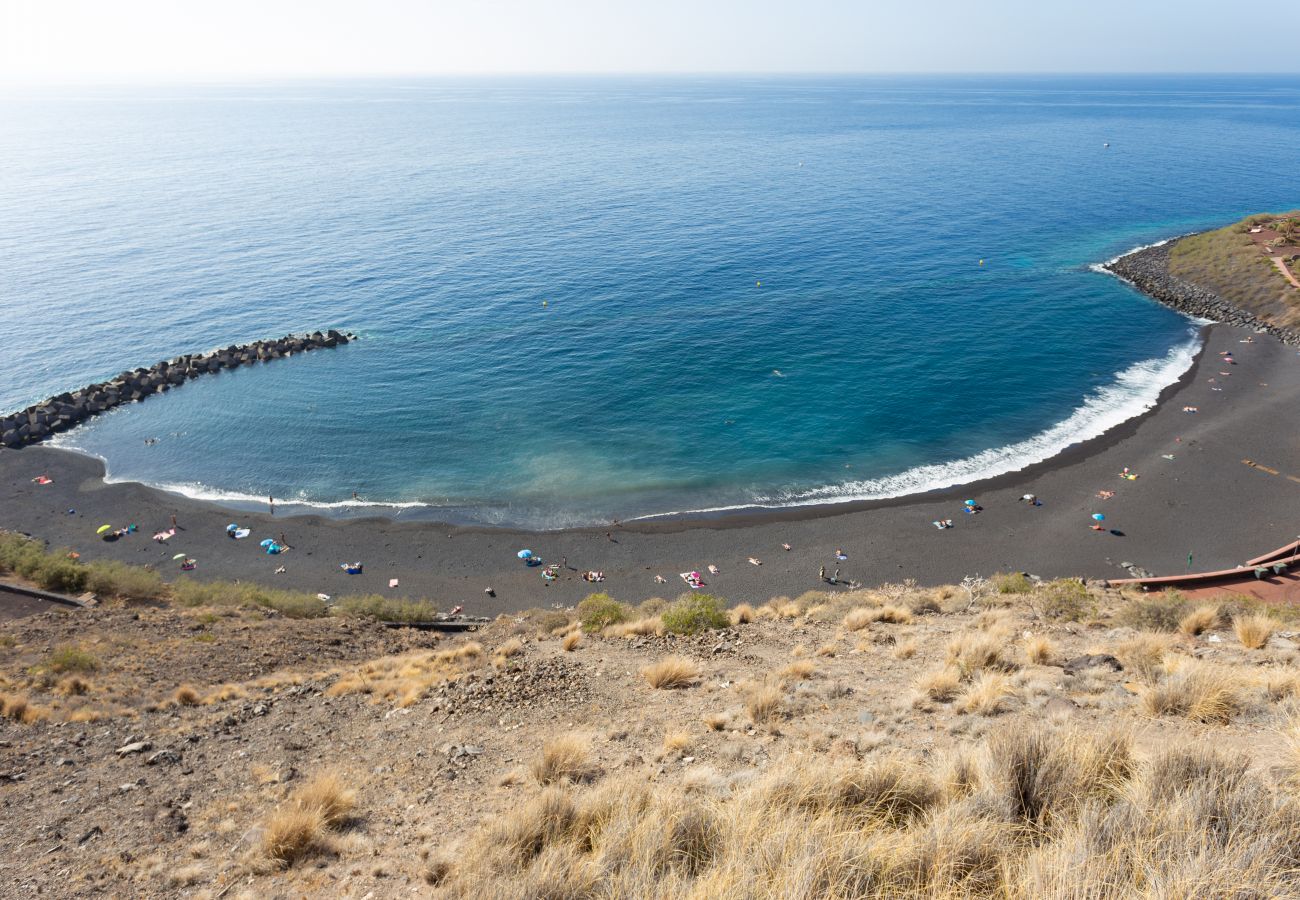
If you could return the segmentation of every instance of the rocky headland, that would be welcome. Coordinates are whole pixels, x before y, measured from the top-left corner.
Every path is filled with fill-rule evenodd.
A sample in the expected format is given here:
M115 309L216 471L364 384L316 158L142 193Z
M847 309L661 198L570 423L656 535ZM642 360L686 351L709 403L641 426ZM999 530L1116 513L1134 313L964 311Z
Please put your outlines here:
M1172 274L1170 270L1171 255L1180 239L1157 245L1140 248L1103 265L1106 270L1132 284L1151 298L1183 314L1265 332L1292 346L1300 346L1300 331L1275 324L1214 291Z

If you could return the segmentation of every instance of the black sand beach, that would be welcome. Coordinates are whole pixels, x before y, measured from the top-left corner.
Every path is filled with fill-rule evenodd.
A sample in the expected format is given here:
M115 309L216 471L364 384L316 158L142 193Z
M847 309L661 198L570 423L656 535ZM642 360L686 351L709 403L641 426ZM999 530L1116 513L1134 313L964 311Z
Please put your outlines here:
M99 460L42 446L0 452L0 528L23 531L94 558L155 565L168 577L237 579L334 595L369 593L431 599L445 609L462 603L468 613L485 614L575 602L596 589L628 601L683 593L679 572L704 571L707 589L737 603L830 588L817 579L820 566L866 586L912 578L922 584L953 583L967 576L1019 569L1044 576L1125 577L1124 562L1161 574L1186 571L1189 551L1197 571L1231 566L1294 539L1300 531L1300 455L1294 399L1300 395L1300 354L1272 338L1217 324L1206 329L1206 346L1186 378L1165 392L1157 409L1035 467L975 484L896 500L716 518L647 523L600 530L529 533L371 519L350 521L237 512L135 484L105 484ZM551 563L567 557L569 570L550 586L515 556L525 546ZM109 544L94 535L98 525L137 523L140 532ZM257 542L283 534L293 549L282 556L267 556ZM174 514L182 530L164 545L150 539ZM183 551L200 561L196 572L182 574L171 557ZM234 520L252 529L249 540L229 540L224 527ZM606 582L592 586L579 578L585 569L604 570ZM1117 533L1091 531L1091 514L1099 512ZM961 503L970 496L985 508L979 515L963 515ZM364 561L364 575L346 575L339 563ZM1017 501L1026 492L1042 498L1039 508ZM952 518L955 527L940 531L929 523ZM1126 466L1141 476L1134 482L1118 477ZM42 473L54 480L49 486L32 483ZM1224 365L1223 351L1231 351L1238 364ZM1100 490L1115 491L1112 499L1097 499Z

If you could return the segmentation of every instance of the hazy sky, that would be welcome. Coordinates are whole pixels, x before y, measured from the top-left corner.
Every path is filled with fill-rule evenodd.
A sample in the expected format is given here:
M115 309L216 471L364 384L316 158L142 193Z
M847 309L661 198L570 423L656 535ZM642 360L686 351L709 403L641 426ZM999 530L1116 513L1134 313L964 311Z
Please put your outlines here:
M1267 72L1300 70L1300 3L1290 0L1248 7L1221 0L706 0L458 0L0 0L0 80L25 82L438 73L706 72Z

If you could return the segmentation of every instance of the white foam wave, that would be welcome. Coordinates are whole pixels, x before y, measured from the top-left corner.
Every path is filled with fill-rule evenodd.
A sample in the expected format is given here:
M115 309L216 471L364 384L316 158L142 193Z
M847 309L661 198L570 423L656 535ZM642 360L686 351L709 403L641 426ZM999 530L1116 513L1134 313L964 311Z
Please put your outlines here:
M150 483L151 487L164 491L179 494L193 499L231 505L249 505L264 506L268 500L266 495L258 496L241 492L218 489L199 483ZM417 501L373 501L348 499L337 501L315 500L301 496L294 497L274 497L277 507L289 508L298 506L321 510L407 509L429 507L433 505ZM109 476L105 480L111 483L117 480Z
M1188 341L1172 348L1166 356L1142 361L1118 373L1113 382L1093 391L1070 416L1029 439L951 462L920 466L892 475L757 498L750 503L640 517L646 519L690 513L708 513L767 508L780 508L893 498L953 487L1017 471L1053 457L1073 445L1099 436L1112 428L1153 408L1162 390L1188 372L1202 343L1194 331Z

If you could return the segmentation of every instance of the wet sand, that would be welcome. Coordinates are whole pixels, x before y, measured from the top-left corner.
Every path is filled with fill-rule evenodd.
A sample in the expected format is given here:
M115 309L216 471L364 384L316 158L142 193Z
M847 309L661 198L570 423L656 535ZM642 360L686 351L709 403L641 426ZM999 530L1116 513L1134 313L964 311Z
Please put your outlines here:
M1206 328L1206 346L1186 377L1165 391L1156 409L1032 468L954 489L886 501L641 523L614 528L611 542L603 528L537 533L372 519L347 520L239 512L131 483L105 484L99 460L42 446L0 452L0 528L23 531L94 558L156 565L167 577L236 579L339 596L353 592L428 598L445 608L462 603L471 614L491 614L536 606L569 605L598 588L626 601L676 596L686 590L677 573L718 565L721 574L706 578L707 589L735 603L830 588L818 580L819 567L867 585L910 579L929 586L1012 569L1049 577L1125 578L1124 561L1162 575L1186 571L1189 551L1196 571L1229 567L1291 541L1300 533L1300 442L1297 438L1300 354L1274 340L1229 326ZM525 546L551 563L567 557L569 569L550 585L515 557ZM110 544L94 536L98 525L133 523L140 532ZM257 542L284 534L293 549L282 556L267 556ZM164 545L150 539L176 515L182 530ZM249 540L231 541L223 531L232 520L253 529ZM200 561L196 572L181 573L171 556L184 551ZM584 569L604 570L604 584L588 585L578 575ZM977 499L985 511L970 517L960 510L964 497ZM1090 531L1096 511L1119 533ZM365 574L348 576L338 564L363 560ZM1017 501L1026 492L1042 498L1039 508ZM955 527L941 532L929 523L950 517ZM1118 477L1125 466L1141 475L1135 482ZM1220 352L1231 350L1238 364L1223 365ZM55 481L40 487L30 480L43 473ZM1102 489L1116 492L1108 501L1095 496Z

